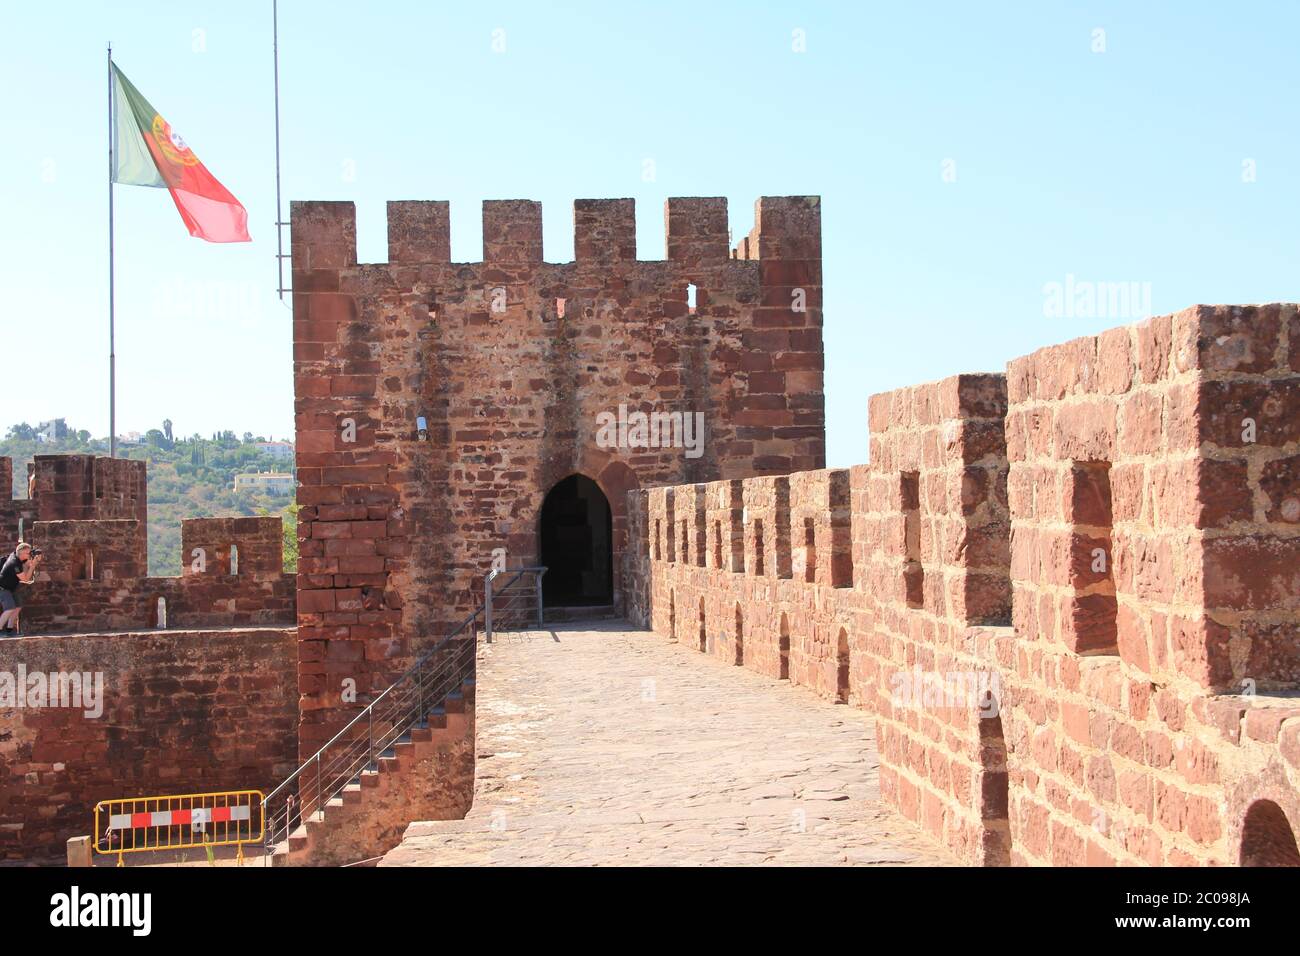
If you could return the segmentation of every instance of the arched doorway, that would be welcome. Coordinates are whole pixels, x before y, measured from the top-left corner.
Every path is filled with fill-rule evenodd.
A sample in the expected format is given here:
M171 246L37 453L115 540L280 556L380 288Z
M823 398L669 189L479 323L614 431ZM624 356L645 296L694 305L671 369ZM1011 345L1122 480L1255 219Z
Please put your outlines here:
M1300 866L1300 853L1295 835L1285 814L1279 805L1271 800L1261 799L1251 804L1244 820L1240 852L1240 866L1292 867Z
M543 580L543 604L552 607L595 606L612 604L613 598L612 517L608 500L595 482L582 475L572 475L556 483L543 502L539 524L539 545L540 563L548 569Z

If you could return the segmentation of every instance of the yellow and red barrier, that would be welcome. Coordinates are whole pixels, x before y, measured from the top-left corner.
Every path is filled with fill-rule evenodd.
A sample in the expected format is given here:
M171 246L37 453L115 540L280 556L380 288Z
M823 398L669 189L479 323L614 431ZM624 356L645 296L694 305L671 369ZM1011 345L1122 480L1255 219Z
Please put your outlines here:
M243 845L262 842L264 823L263 794L255 789L209 793L125 798L101 801L95 808L95 851L106 855L117 854L120 867L125 853L237 845L239 862L243 861Z

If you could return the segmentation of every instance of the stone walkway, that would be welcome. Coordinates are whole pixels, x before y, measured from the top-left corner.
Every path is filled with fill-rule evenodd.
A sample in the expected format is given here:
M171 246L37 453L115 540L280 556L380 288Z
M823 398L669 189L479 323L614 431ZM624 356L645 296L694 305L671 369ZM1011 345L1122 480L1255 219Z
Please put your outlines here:
M478 755L475 804L465 821L416 822L380 865L821 865L845 864L954 865L952 856L879 803L873 723L863 711L822 701L807 690L731 666L645 631L628 631L623 622L581 624L501 637L480 656L477 693Z

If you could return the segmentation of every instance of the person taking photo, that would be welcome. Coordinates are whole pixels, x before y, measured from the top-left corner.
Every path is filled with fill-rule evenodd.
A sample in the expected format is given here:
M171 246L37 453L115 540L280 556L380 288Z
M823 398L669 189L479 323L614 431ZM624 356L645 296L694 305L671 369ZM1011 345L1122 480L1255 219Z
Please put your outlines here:
M0 637L17 637L21 605L20 586L33 584L41 558L41 553L26 542L20 542L15 549L0 566Z

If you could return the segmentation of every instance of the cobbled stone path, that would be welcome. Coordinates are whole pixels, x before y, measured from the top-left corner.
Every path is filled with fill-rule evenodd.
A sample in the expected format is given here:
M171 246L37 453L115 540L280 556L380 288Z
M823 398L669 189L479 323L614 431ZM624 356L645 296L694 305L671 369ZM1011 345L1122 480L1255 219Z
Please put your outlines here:
M624 622L600 622L504 635L480 651L477 696L478 759L474 807L462 821L415 822L381 866L496 865L955 865L952 856L879 802L873 721L862 711L820 700L808 690L732 666L646 631L630 631Z

